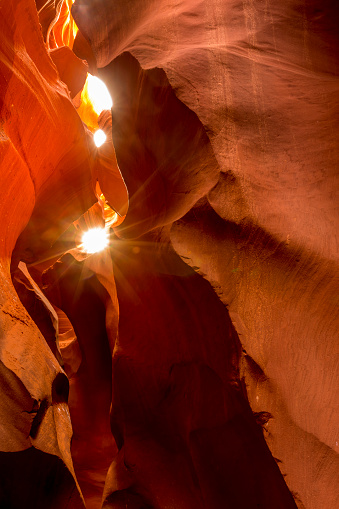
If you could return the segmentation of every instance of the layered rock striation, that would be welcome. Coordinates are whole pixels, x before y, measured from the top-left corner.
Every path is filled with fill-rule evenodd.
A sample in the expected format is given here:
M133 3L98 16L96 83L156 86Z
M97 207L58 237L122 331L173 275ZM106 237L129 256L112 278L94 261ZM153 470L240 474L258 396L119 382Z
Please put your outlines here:
M282 508L331 509L338 505L338 295L337 173L338 153L338 7L336 2L193 1L132 1L84 0L49 2L10 0L0 3L0 153L1 303L0 507L176 508ZM91 119L109 135L106 143L97 150L78 105L88 69L106 82L113 100L112 120L107 112ZM90 226L108 224L115 224L107 251L88 256L79 249L80 233ZM79 30L67 22L71 11Z

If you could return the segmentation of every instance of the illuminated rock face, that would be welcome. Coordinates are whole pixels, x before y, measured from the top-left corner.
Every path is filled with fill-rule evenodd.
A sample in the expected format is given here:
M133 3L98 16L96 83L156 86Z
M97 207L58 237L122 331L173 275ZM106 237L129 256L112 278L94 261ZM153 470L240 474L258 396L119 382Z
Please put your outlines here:
M338 112L337 7L335 3L200 1L130 3L88 0L75 2L73 13L80 30L73 45L78 59L68 49L55 49L51 61L45 49L34 1L9 1L2 5L0 78L1 104L1 268L1 463L0 500L4 507L84 507L76 479L90 508L261 508L295 507L290 488L300 509L334 508L339 504L338 485L337 338L337 218L335 211ZM40 277L56 253L48 247L96 201L90 181L97 179L107 200L123 215L127 212L125 190L110 143L98 154L71 101L82 86L86 68L83 59L105 79L114 101L112 130L117 159L129 192L129 211L119 227L110 255L74 262L70 253ZM65 374L58 362L51 309L35 304L28 283L16 269L19 259L36 264L34 273L52 303L69 315L77 335L77 346L69 347ZM44 36L60 2L37 2ZM72 463L70 451L71 428L67 400L73 423ZM13 249L12 270L17 296L9 274Z
M1 100L1 133L0 150L1 178L0 218L1 226L0 266L1 278L1 343L0 347L1 385L1 469L0 494L2 507L47 507L63 507L70 501L73 507L84 507L76 485L70 452L71 427L67 403L68 391L68 380L40 331L19 300L11 281L10 269L11 255L19 235L26 226L25 234L21 237L19 258L33 259L59 236L67 224L75 219L96 200L91 188L91 175L85 130L71 102L66 85L59 80L58 73L44 46L34 2L1 2L0 36L1 42L0 80Z
M337 269L337 176L338 146L336 135L338 120L338 33L333 20L338 18L338 8L333 2L287 3L187 2L172 4L165 2L144 3L128 13L121 2L116 2L113 11L107 2L83 6L80 1L72 8L78 24L91 43L114 100L113 136L118 160L131 193L130 209L125 222L117 229L120 236L137 235L167 222L167 218L183 212L185 205L190 208L189 193L203 179L205 198L187 215L172 225L169 235L176 251L218 287L220 297L227 306L246 353L242 366L253 411L269 411L274 416L267 424L267 441L300 505L309 508L337 505L338 491L333 480L338 467L336 392L338 373L336 362L338 320L335 276ZM164 69L177 97L193 111L204 126L213 150L212 156L206 150L203 167L190 156L191 166L184 169L179 182L192 180L180 200L180 211L170 185L171 169L180 167L180 158L174 164L169 160L173 153L180 154L181 145L175 137L178 130L195 130L198 121L184 114L171 119L172 104L167 94L160 98L165 79L155 67ZM166 150L159 156L159 140L162 130L156 122L162 116L169 119L166 128ZM130 52L147 71L141 71L131 56ZM218 182L215 186L215 159L218 164ZM194 144L183 141L187 154Z

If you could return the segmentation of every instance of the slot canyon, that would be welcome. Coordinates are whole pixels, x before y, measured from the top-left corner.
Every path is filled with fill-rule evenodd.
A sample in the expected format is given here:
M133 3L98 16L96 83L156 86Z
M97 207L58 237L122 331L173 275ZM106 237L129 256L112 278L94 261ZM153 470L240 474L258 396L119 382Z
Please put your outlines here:
M335 509L339 507L339 377L338 318L339 4L333 0L0 0L0 509ZM102 248L87 246L84 233L103 233Z

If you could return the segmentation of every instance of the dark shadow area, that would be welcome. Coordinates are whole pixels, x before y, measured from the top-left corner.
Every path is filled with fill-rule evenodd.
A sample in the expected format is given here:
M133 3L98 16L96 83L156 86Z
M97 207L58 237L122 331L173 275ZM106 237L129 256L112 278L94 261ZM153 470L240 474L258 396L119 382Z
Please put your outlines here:
M15 452L0 452L0 509L65 509L69 508L76 509L84 507L72 476L60 458L50 455L31 447L23 451Z
M256 422L240 380L238 367L241 346L226 309L208 282L184 263L158 231L143 237L137 241L117 241L112 248L120 312L119 331L119 348L113 357L113 383L112 428L132 481L132 486L160 507L174 506L221 509L284 509L296 507L293 499L263 437L261 425Z

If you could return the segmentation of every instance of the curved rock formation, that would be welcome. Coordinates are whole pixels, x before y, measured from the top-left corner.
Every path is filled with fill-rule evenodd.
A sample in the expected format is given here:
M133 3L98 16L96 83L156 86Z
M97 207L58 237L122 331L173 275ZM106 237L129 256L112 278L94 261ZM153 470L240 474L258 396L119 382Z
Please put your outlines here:
M166 169L169 150L159 148L154 130L152 145L149 122L142 126L142 111L147 110L160 119L166 110L167 101L161 102L159 113L154 108L161 78L154 85L155 66L164 69L177 97L196 113L208 136L220 171L218 182L192 212L171 227L170 237L177 252L204 274L206 278L218 287L223 301L228 307L246 352L243 368L253 411L270 411L273 416L267 426L269 444L302 507L336 506L339 494L334 481L338 467L336 425L338 419L336 389L339 379L336 359L338 318L336 293L337 253L337 175L338 145L334 127L338 121L338 34L334 20L338 20L338 8L334 2L304 4L300 3L224 2L186 2L148 2L128 11L117 1L113 11L107 2L75 2L73 13L82 32L90 42L103 76L111 83L111 93L116 99L113 129L118 161L128 184L130 169L147 155L146 169L132 170L138 182L137 202L144 206L133 205L133 189L131 185L131 207L125 223L118 228L119 235L127 235L130 222L136 223L134 235L168 222L158 215L143 228L151 207L164 195L163 187L155 179L165 166L162 182L171 176L170 168ZM173 118L167 132L180 153L173 131L188 128L185 117ZM136 77L135 64L128 55L118 56L127 51L136 57L144 69ZM199 166L192 160L191 168L184 171L185 178L193 177ZM175 207L175 197L168 200L166 193L163 207ZM151 174L149 160L162 161ZM203 167L216 167L211 155ZM215 182L204 172L206 187ZM153 194L147 192L147 184L152 178ZM166 136L166 148L172 144ZM188 153L192 145L186 141ZM131 143L131 152L124 148ZM175 167L181 164L178 156Z
M70 388L69 405L74 433L72 441L72 456L77 477L88 507L97 507L102 495L106 474L112 460L116 453L116 445L110 429L109 415L112 396L112 368L110 343L115 342L117 327L117 313L114 319L107 320L110 332L106 332L106 304L112 306L112 299L100 282L105 272L99 270L102 265L106 270L107 279L112 278L112 263L107 254L106 261L96 260L94 255L87 260L80 262L73 258L70 252L65 255L43 275L45 293L56 306L64 311L73 325L80 349L79 367L75 370L65 368L70 380ZM109 288L113 291L113 301L116 294L113 280ZM77 359L72 358L71 369ZM94 265L99 275L90 268Z
M1 57L0 61L1 127L0 159L1 163L1 245L0 249L1 293L1 431L2 471L0 492L2 507L39 507L84 506L75 478L70 451L70 441L72 432L67 403L68 393L68 380L41 333L21 303L11 282L10 267L12 253L17 242L17 248L13 263L15 268L19 259L31 260L44 250L85 210L96 200L91 185L90 161L85 130L71 102L67 88L59 79L58 73L45 48L34 2L10 2L1 3ZM21 473L24 478L21 487L18 481ZM34 468L41 469L40 478L38 469L33 477ZM31 485L32 476L35 484Z
M338 505L338 342L337 251L338 71L338 4L332 0L304 2L220 1L139 1L77 0L71 10L80 31L67 22L71 1L9 0L0 4L0 190L0 316L1 322L0 507L67 507L151 509L287 508L332 509ZM113 136L97 150L90 132L76 110L88 68L105 80L113 99L112 125L107 111L94 121ZM92 225L112 224L112 217L116 226L107 251L88 256L78 249L80 233Z

